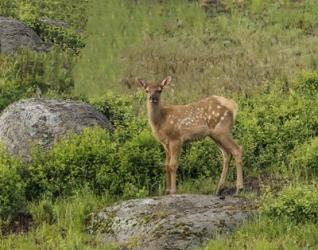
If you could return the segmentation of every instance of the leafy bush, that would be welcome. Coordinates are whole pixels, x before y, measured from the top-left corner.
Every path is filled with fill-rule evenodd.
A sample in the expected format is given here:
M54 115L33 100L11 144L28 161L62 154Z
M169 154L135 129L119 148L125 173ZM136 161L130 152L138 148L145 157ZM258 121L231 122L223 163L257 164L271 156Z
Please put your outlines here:
M97 110L103 113L116 127L121 126L125 127L129 125L129 124L135 117L133 110L132 98L128 96L122 96L114 95L111 91L104 94L95 98L91 98L89 102L94 106L95 106Z
M191 179L195 179L203 177L213 177L213 179L219 178L220 173L222 169L222 156L220 152L217 148L214 142L210 138L190 143L184 147L183 151L181 155L178 171L179 178L184 180Z
M289 161L288 156L294 149L298 145L318 135L317 126L318 128L318 110L314 108L318 106L318 99L307 96L297 93L292 92L286 93L274 92L269 94L247 99L240 99L240 110L235 130L235 136L243 146L244 150L244 161L246 166L250 168L255 167L262 169L273 166L288 165Z
M82 41L81 34L75 31L51 25L41 23L40 21L34 21L36 22L32 24L32 27L40 36L45 41L60 45L62 49L72 49L75 53L79 53L80 49L84 48L85 46L84 42Z
M120 166L121 171L124 176L125 174L125 181L129 183L137 188L137 192L141 189L149 190L147 191L150 192L159 191L162 186L163 181L162 180L164 168L163 162L164 158L161 146L158 142L154 139L149 130L144 130L139 134L135 135L132 139L128 141L121 147L119 152ZM132 187L128 188L132 190Z
M314 72L310 71L306 71L299 75L298 80L296 86L296 90L306 94L318 94L318 71Z
M14 159L8 155L5 151L4 147L0 146L0 207L0 221L8 221L12 219L20 212L24 211L25 199L25 184L18 172L17 168L20 166L20 162Z
M28 199L36 199L42 196L54 197L71 195L86 187L98 194L106 192L112 195L124 195L125 197L138 196L144 196L151 192L158 191L162 181L161 182L163 168L162 163L163 158L161 149L159 145L153 138L148 130L139 133L125 142L119 142L115 132L112 136L101 128L88 128L78 135L72 135L56 144L50 151L46 152L35 151L33 157L33 161L22 168L23 178L27 180L27 195Z
M107 190L111 193L117 193L121 182L121 177L116 166L116 161L115 146L108 133L104 130L99 128L84 130L81 135L73 135L57 144L47 153L35 153L33 159L33 163L29 164L24 174L27 181L27 194L29 199L36 198L43 194L53 195L54 198L60 195L69 195L85 187L87 187L99 193Z
M89 100L90 104L94 106L98 110L104 114L109 119L116 129L113 133L114 134L114 138L119 144L123 143L142 132L148 123L147 118L144 111L144 97L143 92L137 92L134 96L122 95L116 95L111 92L108 92L98 97L92 98ZM142 110L139 108L142 107Z
M46 54L42 53L39 53L27 50L20 50L15 57L6 56L0 55L0 61L2 62L0 65L0 111L12 102L24 97L35 96L35 90L37 86L42 90L43 94L47 93L48 91L60 94L69 94L74 85L71 71L73 66L74 60L72 57L73 52L67 51L61 52L60 48L55 48Z
M318 138L315 138L300 145L296 147L294 151L290 156L290 164L292 168L306 173L306 175L317 176L318 172Z
M287 187L280 193L276 196L269 194L265 197L262 203L261 210L262 214L274 219L285 219L299 223L305 223L307 222L318 223L318 196L317 187L312 185L299 185L295 187Z

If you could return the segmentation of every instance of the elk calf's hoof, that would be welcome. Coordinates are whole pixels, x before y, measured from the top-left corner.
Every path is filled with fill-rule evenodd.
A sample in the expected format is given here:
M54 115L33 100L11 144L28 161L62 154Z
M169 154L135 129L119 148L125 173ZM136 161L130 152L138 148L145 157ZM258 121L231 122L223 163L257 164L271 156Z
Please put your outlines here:
M170 190L170 195L172 195L176 194L176 190Z
M242 186L241 188L237 188L234 196L239 196L243 191L244 190Z
M224 196L223 194L225 190L225 187L221 187L217 189L216 193L217 197L218 195L219 197Z

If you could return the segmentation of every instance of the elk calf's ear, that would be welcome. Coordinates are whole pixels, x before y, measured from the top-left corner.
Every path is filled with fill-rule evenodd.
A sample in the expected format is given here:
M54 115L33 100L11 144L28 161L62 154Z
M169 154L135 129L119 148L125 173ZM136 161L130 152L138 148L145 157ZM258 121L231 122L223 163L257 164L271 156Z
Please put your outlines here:
M143 88L146 89L147 87L147 82L144 80L136 78L136 82Z
M167 77L161 82L160 86L163 88L167 86L171 83L172 78L173 77L169 76Z

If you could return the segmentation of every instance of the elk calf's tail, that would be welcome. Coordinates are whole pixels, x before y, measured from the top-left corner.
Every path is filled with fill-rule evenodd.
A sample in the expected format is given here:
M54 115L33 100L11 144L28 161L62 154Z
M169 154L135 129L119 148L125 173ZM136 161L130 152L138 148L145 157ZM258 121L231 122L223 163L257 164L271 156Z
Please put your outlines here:
M223 107L224 106L233 113L233 121L235 121L238 110L238 106L236 102L234 100L228 99L224 97L220 96L214 96L220 103Z

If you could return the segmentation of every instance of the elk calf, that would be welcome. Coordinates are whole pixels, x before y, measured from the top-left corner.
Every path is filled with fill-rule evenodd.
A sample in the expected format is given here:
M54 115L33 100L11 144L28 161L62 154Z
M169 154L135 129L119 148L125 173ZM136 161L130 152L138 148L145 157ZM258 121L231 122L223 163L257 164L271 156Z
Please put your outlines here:
M230 161L232 156L235 158L237 174L236 193L243 189L242 148L232 139L232 130L237 110L237 104L232 100L219 96L214 96L208 97L197 102L185 105L176 105L166 106L161 104L160 97L163 88L169 85L171 81L171 77L169 76L159 84L148 83L148 81L137 79L137 81L145 90L148 94L147 106L149 121L153 134L158 141L163 145L166 155L165 167L166 173L166 194L176 194L176 175L178 159L180 154L183 143L190 140L202 138L207 136L213 139L223 154L223 168L216 194L220 195L224 187Z

